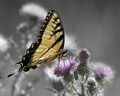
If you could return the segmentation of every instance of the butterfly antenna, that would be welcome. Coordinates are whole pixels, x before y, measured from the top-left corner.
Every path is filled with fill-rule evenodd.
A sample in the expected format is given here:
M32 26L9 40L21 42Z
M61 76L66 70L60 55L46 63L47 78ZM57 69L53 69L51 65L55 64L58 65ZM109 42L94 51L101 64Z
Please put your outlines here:
M69 45L66 49L68 49L68 47L69 47L76 42L77 42L77 38L74 42ZM74 51L76 51L75 49Z
M22 62L17 62L19 63L11 64L11 67L13 67L13 66L21 63Z
M71 51L76 51L76 49L72 50L73 49L68 49Z
M13 75L18 72L21 72L22 70L22 68L19 69L19 70L8 75L7 78L11 77Z

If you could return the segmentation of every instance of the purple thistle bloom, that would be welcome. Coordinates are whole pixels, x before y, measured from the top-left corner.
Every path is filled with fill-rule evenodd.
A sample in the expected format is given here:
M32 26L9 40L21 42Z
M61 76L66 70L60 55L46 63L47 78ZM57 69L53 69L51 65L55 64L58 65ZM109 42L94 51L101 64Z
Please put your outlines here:
M72 68L76 63L74 56L73 58L71 57L68 59L62 60L61 59L59 63L58 61L54 71L54 74L58 76L62 76L67 72L72 69Z
M102 63L98 62L94 64L93 67L92 71L95 73L96 77L96 79L100 79L98 80L103 79L104 79L108 81L114 77L114 73L111 67Z

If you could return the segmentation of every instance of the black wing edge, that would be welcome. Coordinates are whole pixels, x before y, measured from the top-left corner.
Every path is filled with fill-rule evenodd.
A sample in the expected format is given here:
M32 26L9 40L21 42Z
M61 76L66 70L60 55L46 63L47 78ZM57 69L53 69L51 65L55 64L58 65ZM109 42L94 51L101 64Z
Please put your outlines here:
M44 31L46 28L53 14L56 13L57 14L61 22L60 23L61 27L62 25L63 37L63 42L60 48L61 49L65 48L64 47L65 38L63 24L62 23L62 19L61 21L60 16L55 10L49 10L49 11L44 21L43 26L42 26L38 36L39 37L41 38L43 35ZM50 15L49 16L49 14L50 14Z
M53 14L54 12L57 13L58 16L61 22L60 23L62 27L63 35L63 42L60 48L61 49L65 48L64 47L65 39L65 35L63 26L61 18L57 11L54 10L49 10L48 14L50 11L52 11Z

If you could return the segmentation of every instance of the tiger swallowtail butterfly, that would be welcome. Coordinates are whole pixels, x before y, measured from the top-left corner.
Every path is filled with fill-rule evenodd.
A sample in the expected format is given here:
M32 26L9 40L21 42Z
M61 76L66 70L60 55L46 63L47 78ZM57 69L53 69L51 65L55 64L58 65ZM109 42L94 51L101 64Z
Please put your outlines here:
M38 35L38 40L32 44L31 44L30 48L26 50L26 54L23 56L21 61L15 64L20 64L21 66L18 71L21 72L22 70L25 71L25 72L31 70L29 69L34 69L38 67L39 65L43 63L45 65L52 61L54 61L56 59L61 59L67 52L68 51L63 49L64 45L64 29L63 29L60 17L56 11L52 10L50 10L47 15L42 27L41 28L41 29ZM12 76L15 72L13 73L8 75L8 77Z

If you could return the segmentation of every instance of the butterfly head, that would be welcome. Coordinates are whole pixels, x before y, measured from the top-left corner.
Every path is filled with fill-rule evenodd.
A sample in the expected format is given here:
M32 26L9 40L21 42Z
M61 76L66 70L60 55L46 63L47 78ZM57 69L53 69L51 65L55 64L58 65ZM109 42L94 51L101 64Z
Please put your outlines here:
M28 71L31 69L31 65L29 64L27 65L22 67L23 71L27 72Z
M29 71L30 68L26 66L24 66L23 69L25 72Z
M68 50L63 50L63 55L64 53L63 57L67 52L68 54Z
M67 54L68 50L60 49L58 53L59 54L60 54L58 59L60 59L65 55Z

